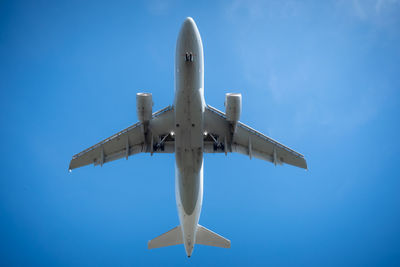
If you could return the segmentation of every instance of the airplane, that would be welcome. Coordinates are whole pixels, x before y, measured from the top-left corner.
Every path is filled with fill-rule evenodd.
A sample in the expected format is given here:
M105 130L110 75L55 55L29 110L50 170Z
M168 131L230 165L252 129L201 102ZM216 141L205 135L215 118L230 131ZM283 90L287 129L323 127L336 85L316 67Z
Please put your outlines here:
M69 170L91 164L100 165L119 159L124 158L143 152L151 155L159 153L175 153L175 195L180 225L148 242L148 249L183 244L188 258L192 255L195 244L226 248L230 248L231 241L200 225L199 221L203 197L203 153L230 153L235 152L270 162L276 165L287 164L302 168L307 169L307 164L303 155L272 139L239 121L242 107L242 95L237 93L227 93L225 97L225 113L205 103L204 94L204 70L203 47L199 31L193 19L189 17L184 20L177 39L175 59L175 95L173 104L152 114L152 93L136 93L136 109L139 122L123 130L85 150L73 156L69 166Z

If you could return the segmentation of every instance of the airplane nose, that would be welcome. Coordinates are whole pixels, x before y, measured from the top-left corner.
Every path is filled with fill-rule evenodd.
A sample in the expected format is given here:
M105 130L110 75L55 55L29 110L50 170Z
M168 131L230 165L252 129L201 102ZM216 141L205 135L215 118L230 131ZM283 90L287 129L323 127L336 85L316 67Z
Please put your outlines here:
M184 24L188 24L194 26L195 24L194 20L192 19L194 18L188 17L187 17L184 22Z
M188 31L194 32L197 28L197 27L194 21L191 17L187 17L184 22L182 26L182 28Z

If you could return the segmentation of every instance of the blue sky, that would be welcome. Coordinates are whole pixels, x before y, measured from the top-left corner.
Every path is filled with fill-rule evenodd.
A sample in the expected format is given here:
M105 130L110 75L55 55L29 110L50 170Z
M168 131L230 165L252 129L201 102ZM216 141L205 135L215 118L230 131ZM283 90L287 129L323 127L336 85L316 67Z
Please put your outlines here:
M237 1L184 1L34 1L2 1L0 5L0 102L1 141L0 212L0 266L113 266L244 265L267 266L400 266L400 177L399 173L400 31L400 0L308 1ZM225 92L240 92L243 96L242 121L305 155L310 171L305 171L289 166L275 167L271 164L239 155L205 155L203 208L200 223L233 241L231 250L196 245L192 259L187 259L182 245L147 251L147 241L177 225L174 188L174 155L139 155L95 168L90 166L68 173L67 168L72 155L136 122L135 93L143 91L152 91L155 111L172 103L174 90L174 54L177 34L186 16L195 18L203 40L205 60L205 95L207 103L222 110Z

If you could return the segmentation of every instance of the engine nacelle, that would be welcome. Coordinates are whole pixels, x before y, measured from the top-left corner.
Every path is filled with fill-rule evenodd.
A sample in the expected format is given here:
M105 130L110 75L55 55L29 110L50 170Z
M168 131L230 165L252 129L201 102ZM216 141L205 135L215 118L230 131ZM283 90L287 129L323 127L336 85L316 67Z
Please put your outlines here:
M242 97L240 93L227 93L226 96L225 100L226 116L227 121L234 125L236 125L237 121L239 121L241 113L241 103Z
M145 123L150 121L152 117L152 105L153 107L152 94L150 93L137 93L136 98L137 114L138 118L141 123Z

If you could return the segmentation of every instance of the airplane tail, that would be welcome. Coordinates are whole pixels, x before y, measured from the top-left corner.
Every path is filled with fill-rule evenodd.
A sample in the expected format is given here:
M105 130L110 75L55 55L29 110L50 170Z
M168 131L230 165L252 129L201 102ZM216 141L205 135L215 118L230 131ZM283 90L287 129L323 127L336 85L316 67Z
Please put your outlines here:
M169 231L153 239L148 242L148 249L158 248L163 247L176 245L181 244L183 244L181 227L177 226Z
M231 241L223 237L200 225L198 225L196 235L196 239L195 243L198 244L226 248L230 248ZM148 248L150 249L183 244L182 233L181 226L177 226L169 231L153 239L148 242Z
M219 247L226 248L230 248L231 242L227 239L198 224L198 226L196 234L196 244Z

